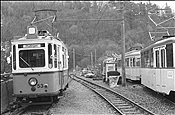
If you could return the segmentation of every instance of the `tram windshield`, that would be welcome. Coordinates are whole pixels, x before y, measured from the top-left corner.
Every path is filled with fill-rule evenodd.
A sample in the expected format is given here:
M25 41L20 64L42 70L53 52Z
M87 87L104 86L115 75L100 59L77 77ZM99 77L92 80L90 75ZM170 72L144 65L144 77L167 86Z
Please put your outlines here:
M19 53L19 67L22 68L31 68L33 70L32 66L33 67L44 67L45 65L45 53L43 49L37 49L35 50L20 50Z

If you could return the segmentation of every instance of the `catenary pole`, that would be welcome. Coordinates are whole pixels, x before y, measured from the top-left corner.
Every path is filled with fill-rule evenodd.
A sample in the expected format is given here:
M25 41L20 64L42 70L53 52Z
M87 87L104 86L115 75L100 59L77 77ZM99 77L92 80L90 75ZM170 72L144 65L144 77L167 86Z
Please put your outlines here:
M122 22L122 27L121 25L122 29L121 32L122 30L122 86L126 86L126 81L125 68L125 22L124 13L125 15L124 1L122 2L121 3L122 8L121 6L122 10L121 8L121 14L123 19Z
M96 48L95 50L95 57L94 64L96 68Z
M91 51L91 68L93 68L93 55Z
M73 69L75 72L75 49L73 47Z

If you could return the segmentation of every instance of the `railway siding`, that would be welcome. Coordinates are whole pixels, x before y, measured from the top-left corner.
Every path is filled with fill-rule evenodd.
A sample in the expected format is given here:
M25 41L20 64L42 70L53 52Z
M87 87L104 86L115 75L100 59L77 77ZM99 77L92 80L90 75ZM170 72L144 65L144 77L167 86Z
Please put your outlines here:
M142 85L138 84L127 83L127 86L125 87L120 86L118 87L110 88L113 90L123 95L140 105L157 114L160 115L170 114L174 115L175 113L175 104L172 103L160 94L157 93L147 88ZM109 88L109 85L105 83L100 80L94 80L87 78L82 77L85 79L91 82L104 86Z
M124 96L123 96L119 93L117 93L114 91L106 87L104 87L100 85L95 85L95 84L91 82L86 82L89 80L84 80L77 77L82 83L83 84L84 84L91 89L97 93L102 97L115 108L116 111L121 112L119 113L123 115L128 114L149 114L154 115L154 113L139 105L133 101L129 99ZM133 112L132 108L136 109ZM128 109L132 109L130 110L128 112Z

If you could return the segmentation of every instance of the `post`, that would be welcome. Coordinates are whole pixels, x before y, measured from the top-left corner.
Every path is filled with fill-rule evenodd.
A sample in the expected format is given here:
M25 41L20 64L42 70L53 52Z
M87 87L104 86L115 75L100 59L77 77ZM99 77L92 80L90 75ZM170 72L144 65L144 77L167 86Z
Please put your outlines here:
M93 55L91 51L91 66L93 69Z
M73 47L73 71L75 71L75 49Z
M94 62L96 68L96 48L95 50L95 61Z
M53 29L53 22L52 25L52 33L54 36Z
M124 7L124 1L123 3L121 2L122 9L121 13L122 11L122 18L123 16L122 25L122 86L126 86L126 82L125 69L125 22L124 18L125 20L124 15L125 12Z

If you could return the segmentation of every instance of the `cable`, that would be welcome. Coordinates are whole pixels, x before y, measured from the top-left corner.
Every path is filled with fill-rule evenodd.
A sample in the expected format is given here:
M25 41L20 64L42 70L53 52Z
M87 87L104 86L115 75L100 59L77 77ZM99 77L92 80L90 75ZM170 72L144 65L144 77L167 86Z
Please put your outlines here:
M108 7L106 6L105 10L104 11L99 19L103 19L102 18L103 16ZM94 27L95 28L98 24L100 21L101 20L98 20L98 21Z

